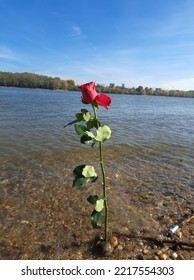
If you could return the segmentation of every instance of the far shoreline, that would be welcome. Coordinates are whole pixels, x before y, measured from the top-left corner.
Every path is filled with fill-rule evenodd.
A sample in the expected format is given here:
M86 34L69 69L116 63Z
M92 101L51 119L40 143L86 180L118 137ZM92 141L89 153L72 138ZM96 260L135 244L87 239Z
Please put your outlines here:
M115 91L109 91L105 90L100 91L97 85L97 92L103 92L109 94L129 95L134 96L153 96L168 97L172 97L189 98L194 98L194 91L184 92L184 94L180 94L183 92L181 90L179 94L165 94L167 95L161 94L149 94L131 93L129 92L123 93ZM4 88L21 89L26 90L24 89L31 90L42 90L62 92L70 92L81 93L81 91L79 89L79 87L74 89L53 89L37 87L29 87L11 86L1 86L0 84L0 89Z

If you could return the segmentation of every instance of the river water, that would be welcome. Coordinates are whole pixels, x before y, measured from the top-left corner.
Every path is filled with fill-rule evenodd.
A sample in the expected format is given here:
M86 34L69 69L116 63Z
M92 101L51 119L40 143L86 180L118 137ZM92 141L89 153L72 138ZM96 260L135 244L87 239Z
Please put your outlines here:
M53 237L58 231L56 224L54 230L52 221L58 217L58 224L62 223L64 213L67 213L65 225L72 232L76 231L78 227L83 236L82 227L88 221L88 230L92 231L89 224L88 213L84 211L88 208L85 195L89 194L93 191L92 186L81 192L71 189L72 178L71 171L79 164L90 163L95 165L98 160L98 147L91 148L80 143L79 138L73 127L64 128L64 124L73 120L75 115L82 107L90 110L90 106L80 103L81 94L77 92L70 92L12 88L1 87L0 92L0 142L1 164L1 205L3 205L1 219L3 225L1 228L2 234L10 232L10 238L18 240L21 235L29 231L29 225L33 225L30 238L34 241L42 231L42 220L47 219L47 226L53 228ZM191 211L193 207L194 187L194 98L185 98L121 95L111 94L112 103L108 110L99 107L98 114L102 121L111 127L112 133L111 139L104 144L104 155L110 194L110 201L112 205L110 217L115 217L112 222L112 226L119 229L135 231L152 224L153 220L147 219L147 223L140 218L137 209L150 211L155 222L159 223L162 230L170 224L172 217L179 218L186 211ZM29 241L26 236L26 245L17 246L26 248L30 258L43 258L35 251L30 256ZM3 258L26 258L23 251L17 254L13 251ZM52 258L61 258L62 253L58 251ZM82 212L78 225L75 217ZM42 241L36 241L43 243L49 237L45 234ZM73 252L69 253L65 258L72 258ZM166 217L165 222L161 222L161 217ZM7 244L4 239L9 252L11 245ZM21 231L21 225L26 228ZM13 224L15 229L13 233Z

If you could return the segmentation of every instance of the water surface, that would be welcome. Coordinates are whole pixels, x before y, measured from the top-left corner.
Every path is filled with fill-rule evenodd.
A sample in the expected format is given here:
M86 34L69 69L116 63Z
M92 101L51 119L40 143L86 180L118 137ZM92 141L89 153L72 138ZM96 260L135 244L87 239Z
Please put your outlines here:
M31 258L35 259L48 258L79 258L76 247L70 247L64 252L64 229L71 241L79 231L79 239L88 243L88 231L92 237L95 231L91 227L89 218L91 210L86 200L87 196L100 193L101 187L100 183L87 187L80 191L71 189L72 180L71 173L73 168L82 163L95 165L96 171L100 174L98 162L98 150L97 146L93 148L81 144L72 126L64 129L63 125L74 119L74 114L85 108L91 110L89 106L80 103L81 93L71 92L9 88L0 88L0 127L1 181L0 196L1 212L0 225L2 250L0 258ZM110 226L118 231L143 232L147 231L152 235L157 235L166 230L169 225L180 218L186 212L191 212L193 208L194 196L194 99L167 97L121 95L111 94L112 103L108 111L101 107L98 113L102 120L112 128L112 138L104 146L104 155L107 175L108 191L110 202ZM41 250L41 243L53 249L51 256ZM89 258L88 251L83 253L85 247L80 247L82 258Z

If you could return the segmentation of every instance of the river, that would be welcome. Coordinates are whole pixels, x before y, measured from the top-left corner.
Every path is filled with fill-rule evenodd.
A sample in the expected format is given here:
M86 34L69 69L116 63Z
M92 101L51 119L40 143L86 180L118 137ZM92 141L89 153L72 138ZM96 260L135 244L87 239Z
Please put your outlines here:
M108 183L114 196L110 217L114 215L119 223L113 222L115 228L126 228L130 227L132 231L142 227L143 222L138 213L139 209L152 212L156 220L164 230L168 223L162 222L159 217L164 216L180 218L181 214L192 209L194 200L194 99L184 98L149 96L138 96L110 94L112 102L108 110L101 107L98 114L102 121L111 127L112 133L111 139L104 144L104 154ZM51 207L53 212L59 214L59 205L64 204L63 212L71 208L73 212L68 214L66 218L68 226L74 231L76 226L75 216L84 210L76 201L87 199L79 191L73 192L73 198L71 185L72 181L71 172L76 165L85 163L98 164L98 147L91 148L80 143L79 138L73 127L64 128L64 124L73 120L75 115L82 107L90 110L90 106L80 103L81 94L77 92L69 92L32 89L8 88L0 87L0 142L1 164L1 204L4 208L1 218L4 224L2 232L6 232L15 223L15 233L9 233L15 236L21 235L21 229L17 221L22 222L25 227L27 223L38 224L48 217L50 224L53 217L47 211ZM40 234L42 230L41 226L31 233L31 237ZM126 209L136 209L129 220ZM53 198L54 193L58 201L57 208L53 206L55 202ZM82 220L89 219L83 213ZM35 256L29 254L30 258L39 258ZM89 193L92 187L84 191ZM16 254L14 258L22 258ZM123 213L122 219L118 212ZM80 232L83 230L80 222ZM84 203L84 209L88 207ZM57 254L52 258L58 258Z

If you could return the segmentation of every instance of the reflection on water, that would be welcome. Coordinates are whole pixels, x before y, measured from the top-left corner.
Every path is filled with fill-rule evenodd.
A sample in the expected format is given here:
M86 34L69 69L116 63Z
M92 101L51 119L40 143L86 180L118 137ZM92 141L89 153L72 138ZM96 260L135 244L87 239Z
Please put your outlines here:
M90 186L80 191L71 189L72 178L71 173L73 168L79 164L94 164L100 173L99 167L97 163L98 153L97 147L92 148L81 145L73 127L63 128L64 124L72 120L76 112L80 110L80 93L22 89L12 89L0 88L0 148L1 156L0 203L2 207L1 218L1 235L13 240L24 250L28 251L28 258L43 258L36 246L47 243L55 247L52 258L73 258L74 251L69 251L68 255L62 257L61 240L65 230L72 233L80 231L80 237L87 242L88 234L94 235L88 216L91 210L86 201L87 195L99 194L100 184ZM111 227L117 230L130 231L136 233L147 228L154 234L166 227L172 216L178 218L180 213L193 208L194 176L194 99L140 96L111 95L112 105L108 111L101 108L99 113L113 131L111 141L104 144L104 154L109 190ZM6 258L25 258L23 251L11 251L9 242L4 240L7 253ZM22 243L18 241L22 235ZM29 247L32 241L33 248Z

